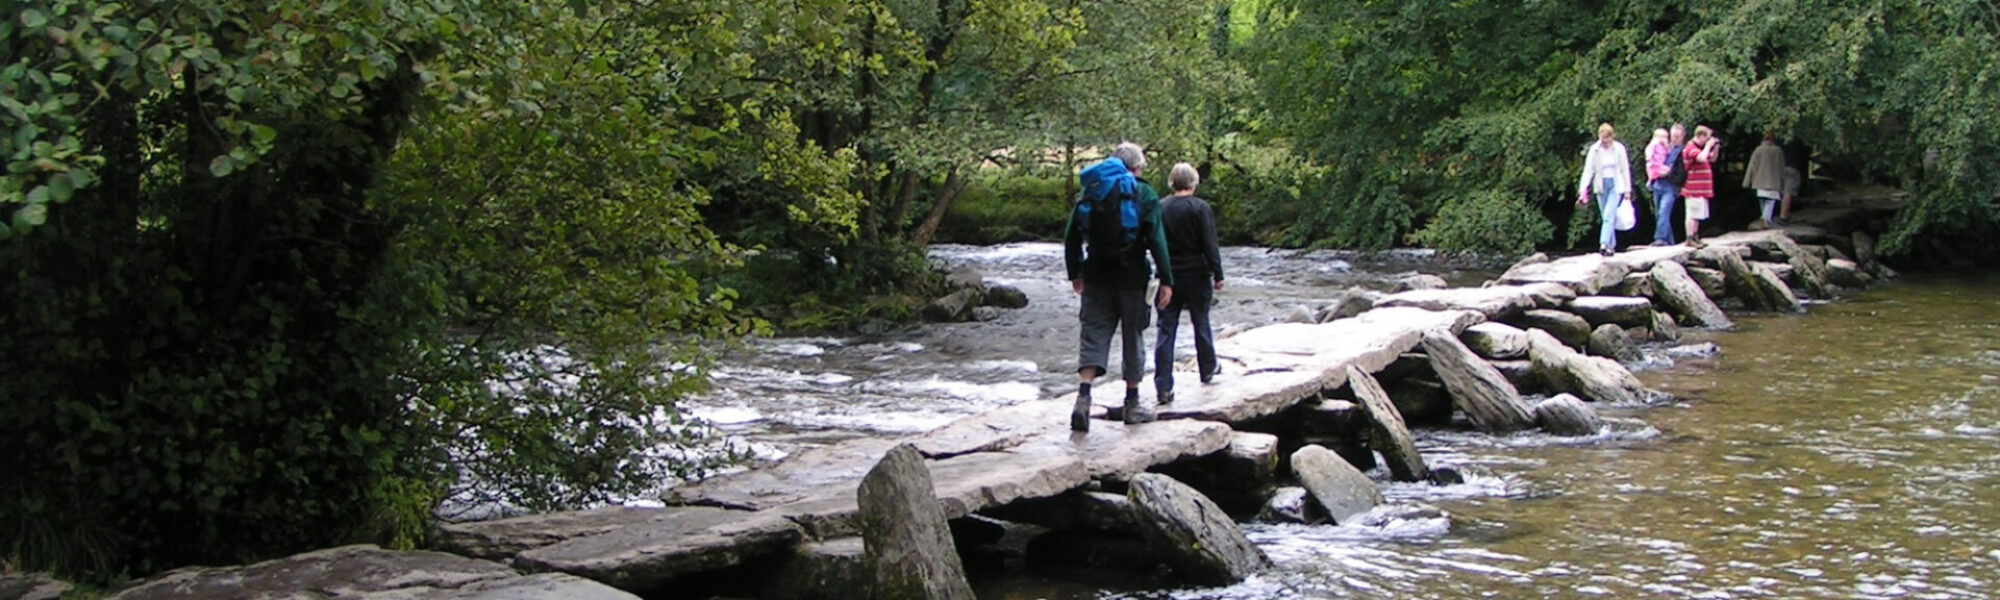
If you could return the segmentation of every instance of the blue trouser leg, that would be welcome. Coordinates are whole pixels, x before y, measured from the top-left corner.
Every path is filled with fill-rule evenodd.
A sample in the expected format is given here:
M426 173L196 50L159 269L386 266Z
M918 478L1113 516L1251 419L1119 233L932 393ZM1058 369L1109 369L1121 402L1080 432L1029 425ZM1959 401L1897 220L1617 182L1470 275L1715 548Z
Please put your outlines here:
M1154 370L1153 377L1158 397L1164 397L1174 389L1174 380L1175 346L1177 342L1177 332L1183 305L1177 289L1176 298L1167 306L1158 310L1158 331L1155 342Z
M1197 358L1197 365L1204 380L1213 375L1218 367L1213 335L1209 318L1213 295L1213 288L1207 286L1209 282L1197 279L1199 283L1194 286L1200 290L1199 298L1190 298L1189 314L1194 336Z
M1601 221L1599 241L1600 248L1607 249L1616 249L1616 234L1615 221L1619 198L1613 179L1606 178L1600 181L1599 204Z
M1209 318L1209 309L1212 303L1213 289L1203 273L1175 273L1175 280L1182 283L1176 290L1172 301L1159 311L1159 332L1156 337L1154 364L1154 379L1156 390L1162 398L1174 389L1173 369L1180 316L1185 310L1192 326L1199 372L1206 375L1214 372L1217 361Z
M1655 202L1655 215L1656 225L1653 237L1654 241L1669 244L1674 243L1673 212L1678 198L1679 190L1674 186L1663 181L1655 181L1650 186Z

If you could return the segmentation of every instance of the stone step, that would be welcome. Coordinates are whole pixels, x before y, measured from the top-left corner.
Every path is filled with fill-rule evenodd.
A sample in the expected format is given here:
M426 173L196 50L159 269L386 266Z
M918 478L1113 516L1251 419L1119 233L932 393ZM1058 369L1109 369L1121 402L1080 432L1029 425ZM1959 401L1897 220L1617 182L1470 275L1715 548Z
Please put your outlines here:
M144 580L108 596L107 600L176 600L198 598L339 598L346 600L501 600L525 598L563 598L581 600L637 600L637 596L591 580L558 573L523 575L503 564L432 551L390 551L369 544L325 549L238 567L181 569Z

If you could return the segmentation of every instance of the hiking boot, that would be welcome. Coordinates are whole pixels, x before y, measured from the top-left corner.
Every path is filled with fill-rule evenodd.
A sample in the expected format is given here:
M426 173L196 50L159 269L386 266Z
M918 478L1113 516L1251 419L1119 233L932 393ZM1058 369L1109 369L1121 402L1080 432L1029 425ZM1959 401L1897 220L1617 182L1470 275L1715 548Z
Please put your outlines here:
M1215 368L1207 372L1201 373L1199 380L1201 384L1211 384L1221 371L1221 366L1218 364Z
M1157 403L1162 406L1171 404L1174 399L1174 393L1171 391L1164 391L1156 394L1157 398Z
M1123 422L1128 425L1152 422L1157 418L1154 411L1146 409L1135 395L1128 395L1124 402L1123 409Z
M1673 243L1668 241L1662 240L1655 240L1648 245L1651 247L1664 247L1673 245Z
M1082 432L1089 432L1089 420L1091 405L1091 397L1086 389L1078 393L1076 401L1071 414L1070 427L1073 431Z

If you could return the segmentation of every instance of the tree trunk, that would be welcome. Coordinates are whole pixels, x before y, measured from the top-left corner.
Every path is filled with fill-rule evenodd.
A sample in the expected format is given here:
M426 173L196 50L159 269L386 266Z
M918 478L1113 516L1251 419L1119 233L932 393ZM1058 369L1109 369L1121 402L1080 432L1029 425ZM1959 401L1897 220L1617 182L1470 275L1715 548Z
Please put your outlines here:
M924 221L912 237L912 242L919 247L928 245L947 210L969 181L961 175L959 170L953 169L939 192L934 205Z

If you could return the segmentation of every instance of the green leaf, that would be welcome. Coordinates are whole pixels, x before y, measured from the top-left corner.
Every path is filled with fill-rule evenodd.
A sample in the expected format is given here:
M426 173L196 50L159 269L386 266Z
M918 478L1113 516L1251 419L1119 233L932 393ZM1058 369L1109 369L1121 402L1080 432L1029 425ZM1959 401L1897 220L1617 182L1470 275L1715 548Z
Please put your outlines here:
M71 178L65 173L53 177L47 187L49 200L58 203L67 202L72 196L75 190Z
M23 11L20 15L20 21L25 27L32 28L39 28L47 24L49 20L48 16L40 10L31 8Z
M41 185L34 188L27 193L25 199L25 203L29 205L36 205L43 204L49 201L50 192L47 185Z
M212 160L209 166L211 174L218 178L225 177L232 173L236 167L234 159L227 155L219 155Z
M17 230L24 231L33 227L40 226L46 223L47 215L47 204L31 203L16 210L13 216L14 225Z
M251 133L253 141L259 144L269 144L277 137L277 133L275 129L271 127L252 123L247 125Z

